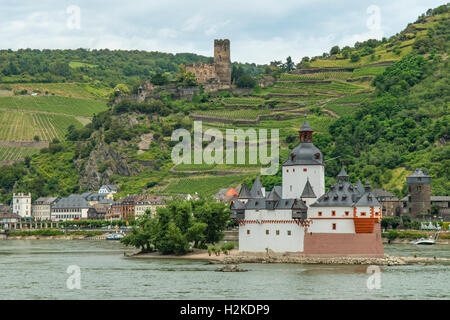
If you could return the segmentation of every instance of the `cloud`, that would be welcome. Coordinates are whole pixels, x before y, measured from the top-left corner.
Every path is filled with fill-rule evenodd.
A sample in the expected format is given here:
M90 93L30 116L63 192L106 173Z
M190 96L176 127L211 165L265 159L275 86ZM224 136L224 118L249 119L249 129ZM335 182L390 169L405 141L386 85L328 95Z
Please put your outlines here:
M227 38L231 40L231 53L233 61L265 63L275 60L283 60L290 55L297 62L304 56L320 55L335 45L352 45L357 41L392 35L400 31L427 9L441 4L441 0L399 0L394 2L389 0L366 1L344 0L333 2L322 0L231 0L220 3L214 1L200 0L183 1L179 0L137 0L130 2L111 0L106 6L99 1L78 0L72 1L40 0L38 5L33 0L23 0L19 2L2 0L2 9L0 13L0 48L7 48L94 48L131 49L171 52L190 52L213 56L213 38ZM80 10L80 28L68 28L68 20L72 17L66 10L71 5L79 6ZM379 9L379 25L375 29L377 19L373 19L374 11L368 10L375 4Z
M182 31L191 32L197 30L202 23L203 25L204 19L203 17L199 15L196 15L186 20L181 29Z

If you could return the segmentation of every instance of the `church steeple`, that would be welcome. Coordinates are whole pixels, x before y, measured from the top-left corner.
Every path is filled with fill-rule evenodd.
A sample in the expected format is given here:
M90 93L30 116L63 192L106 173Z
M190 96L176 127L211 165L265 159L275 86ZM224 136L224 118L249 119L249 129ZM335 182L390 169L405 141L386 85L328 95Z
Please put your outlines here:
M300 143L306 142L311 143L312 143L312 137L313 131L306 119L299 131L299 137Z

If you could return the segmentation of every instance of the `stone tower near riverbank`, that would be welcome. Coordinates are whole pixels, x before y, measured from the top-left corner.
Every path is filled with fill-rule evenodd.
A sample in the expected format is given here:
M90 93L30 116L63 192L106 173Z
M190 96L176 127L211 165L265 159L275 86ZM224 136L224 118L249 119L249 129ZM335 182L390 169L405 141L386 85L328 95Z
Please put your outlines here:
M431 191L431 178L428 174L427 171L423 171L421 168L417 168L412 175L407 177L408 191L408 212L413 218L417 218L418 214L430 215Z

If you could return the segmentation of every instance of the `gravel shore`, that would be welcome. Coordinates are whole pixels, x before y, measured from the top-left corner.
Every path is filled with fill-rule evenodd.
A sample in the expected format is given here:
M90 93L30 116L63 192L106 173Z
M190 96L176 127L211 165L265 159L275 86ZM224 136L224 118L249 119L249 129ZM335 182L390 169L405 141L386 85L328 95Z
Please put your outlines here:
M240 252L236 250L231 251L228 255L221 254L220 256L210 255L205 251L200 250L183 255L164 255L155 252L149 253L140 253L124 254L129 258L183 259L192 260L205 260L213 264L231 264L254 263L273 263L296 264L333 264L356 265L385 265L389 266L413 264L448 263L450 263L450 258L407 257L386 255L383 257L346 257L312 256L306 256L299 254L249 253Z

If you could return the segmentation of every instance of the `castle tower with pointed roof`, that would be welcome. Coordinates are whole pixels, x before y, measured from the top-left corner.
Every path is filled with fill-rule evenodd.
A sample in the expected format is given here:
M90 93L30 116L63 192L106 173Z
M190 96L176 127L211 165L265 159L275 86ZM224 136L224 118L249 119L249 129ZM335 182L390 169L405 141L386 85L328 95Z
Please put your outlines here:
M408 187L408 212L412 217L416 218L420 214L430 214L431 208L430 204L431 194L431 178L426 171L420 168L416 168L413 174L412 174L406 178Z
M282 173L283 183L283 195L287 197L298 198L300 197L308 180L316 196L321 196L325 191L325 174L324 161L322 153L313 143L313 130L306 119L299 131L299 145L292 150L287 161L283 165Z
M282 186L274 186L267 194L258 176L254 181L250 191L244 182L239 195L239 199L233 202L230 208L232 218L236 218L239 225L239 250L250 252L295 252L307 255L358 256L380 257L384 256L381 233L382 206L372 192L369 182L364 185L359 181L353 186L343 165L337 177L337 181L325 193L324 178L324 161L322 153L313 143L313 130L306 120L299 131L299 145L293 149L288 159L283 165ZM411 177L418 180L423 177Z

